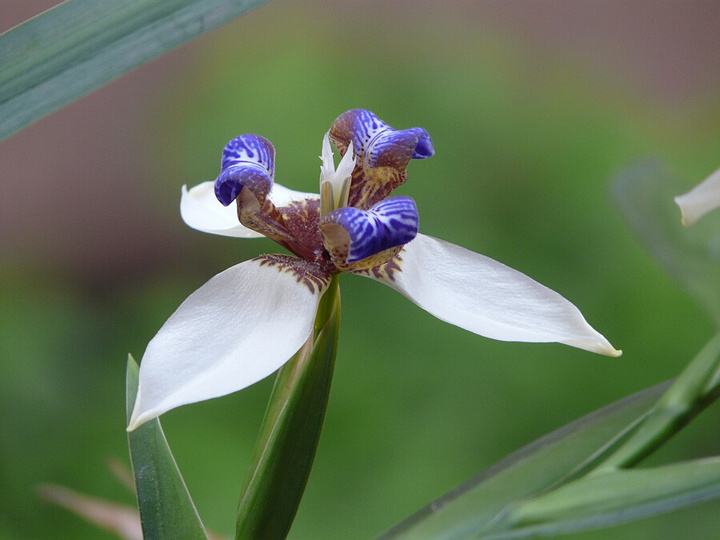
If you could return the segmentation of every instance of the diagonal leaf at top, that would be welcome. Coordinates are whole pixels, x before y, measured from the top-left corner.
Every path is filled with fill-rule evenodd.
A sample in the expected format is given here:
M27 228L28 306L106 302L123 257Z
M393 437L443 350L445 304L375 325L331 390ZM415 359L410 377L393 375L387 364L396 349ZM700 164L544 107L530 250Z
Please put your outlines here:
M0 37L0 141L29 124L98 88L122 74L224 23L261 3L261 0L69 0L1 34Z

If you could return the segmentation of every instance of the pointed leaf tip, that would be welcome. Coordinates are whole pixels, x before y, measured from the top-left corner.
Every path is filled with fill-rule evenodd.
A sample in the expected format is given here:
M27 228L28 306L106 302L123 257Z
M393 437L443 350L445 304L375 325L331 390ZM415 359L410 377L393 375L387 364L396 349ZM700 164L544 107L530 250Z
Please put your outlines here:
M206 532L175 461L158 419L138 417L131 421L138 392L139 366L132 356L128 355L126 378L126 414L129 421L128 430L128 440L130 455L137 491L138 502L144 537L161 539L184 538L195 540L207 539Z

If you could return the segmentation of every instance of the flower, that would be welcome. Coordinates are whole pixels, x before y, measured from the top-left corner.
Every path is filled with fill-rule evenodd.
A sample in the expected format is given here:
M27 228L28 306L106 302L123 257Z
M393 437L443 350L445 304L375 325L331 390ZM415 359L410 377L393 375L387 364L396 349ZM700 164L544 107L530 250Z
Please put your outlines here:
M418 233L418 209L410 196L389 196L405 179L409 161L435 155L430 136L423 128L395 130L367 110L350 110L337 117L323 140L319 195L292 191L274 182L275 149L266 138L249 134L232 138L223 151L220 174L216 179L182 191L181 216L190 227L211 233L242 238L268 236L293 254L267 254L239 264L215 276L183 302L148 345L141 363L139 390L129 429L180 405L228 394L253 384L281 367L311 336L317 305L332 276L342 271L369 278L393 288L436 317L480 335L504 341L558 342L614 357L621 353L586 322L578 309L566 299L523 274L489 258L445 241ZM343 156L336 170L330 140Z
M683 225L689 226L695 223L706 214L715 209L720 208L720 168L710 176L687 193L674 198L676 204L680 207Z

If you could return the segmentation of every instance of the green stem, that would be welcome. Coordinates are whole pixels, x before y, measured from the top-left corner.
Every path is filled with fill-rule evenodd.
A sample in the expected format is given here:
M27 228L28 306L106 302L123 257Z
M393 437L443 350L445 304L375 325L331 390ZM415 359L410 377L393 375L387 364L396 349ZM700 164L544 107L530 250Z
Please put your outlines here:
M686 425L705 408L720 396L720 333L712 339L686 368L659 400L648 415L633 434L629 436L618 449L593 469L592 475L634 466L652 453Z
M338 282L336 276L321 299L316 317L314 333L297 353L278 373L261 428L250 473L240 500L237 518L236 539L282 539L287 535L297 510L309 476L319 439L327 405L334 365L340 319L340 298Z

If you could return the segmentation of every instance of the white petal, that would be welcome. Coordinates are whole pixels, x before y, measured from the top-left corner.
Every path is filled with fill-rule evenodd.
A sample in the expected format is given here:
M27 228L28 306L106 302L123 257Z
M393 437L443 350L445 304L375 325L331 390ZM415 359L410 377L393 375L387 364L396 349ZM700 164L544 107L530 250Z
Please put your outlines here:
M483 336L505 341L538 342L558 342L610 356L620 355L603 336L589 326L577 308L565 298L521 273L487 257L447 242L419 234L401 252L400 271L393 272L393 278L372 276L400 292L416 304L442 320Z
M244 238L257 238L263 235L241 225L238 220L236 204L232 204L226 207L221 204L217 199L214 192L214 181L206 181L188 190L186 186L182 186L180 209L183 221L192 228L204 232L226 236Z
M320 292L313 293L290 272L278 270L275 266L261 265L258 260L250 260L237 265L215 276L186 299L148 344L140 366L138 395L128 430L134 429L144 422L178 406L224 395L240 390L268 376L284 364L311 335Z
M680 208L682 215L682 223L686 226L692 225L709 212L720 207L720 168L709 177L690 191L682 195L675 197L675 201Z
M355 161L353 143L351 140L349 145L338 166L336 171L337 181L340 185L351 176L355 165Z
M226 236L242 238L258 238L264 235L243 226L238 220L236 205L223 206L217 199L214 192L214 181L207 181L195 186L189 190L183 185L180 207L182 219L191 228L204 232ZM291 190L279 184L275 183L272 188L269 199L277 206L286 206L293 201L298 201L308 198L318 198L318 195Z
M323 138L321 154L320 158L322 162L321 166L320 183L321 185L324 180L331 181L335 171L334 158L329 138L329 132L326 132Z
M326 132L323 138L321 155L320 158L322 162L320 178L320 185L327 181L332 185L334 194L337 198L343 190L343 186L347 180L349 181L355 166L355 160L352 140L336 169L334 163L334 155L331 146L329 136L329 132ZM335 206L338 206L338 200L335 200Z

